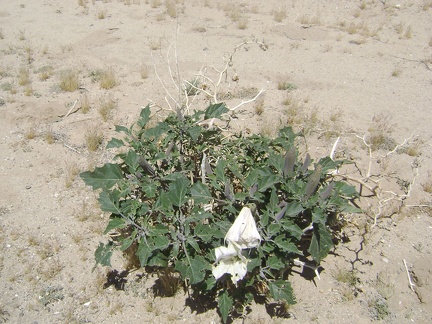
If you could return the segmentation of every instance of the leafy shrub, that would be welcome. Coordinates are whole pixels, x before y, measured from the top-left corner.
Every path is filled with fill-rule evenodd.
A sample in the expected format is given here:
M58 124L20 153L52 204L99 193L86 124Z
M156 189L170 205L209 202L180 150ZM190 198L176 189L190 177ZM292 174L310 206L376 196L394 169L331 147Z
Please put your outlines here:
M125 134L124 139L112 138L106 148L127 148L117 156L119 163L109 163L81 174L82 179L95 190L101 189L99 199L102 210L111 214L105 233L116 231L119 235L112 235L108 244L100 243L95 253L96 263L110 267L110 259L115 249L130 254L134 250L140 266L175 270L193 291L191 298L206 297L217 301L219 310L224 322L258 297L267 302L276 301L283 305L296 303L287 275L299 256L311 257L318 265L333 247L333 226L337 225L338 213L358 211L349 202L358 196L355 188L343 182L333 180L331 172L341 166L344 161L334 161L327 156L314 163L308 154L301 161L295 143L297 135L288 127L281 129L277 137L273 139L259 135L244 137L240 134L228 137L218 128L204 127L206 119L222 118L229 111L223 103L210 105L205 111L197 111L187 116L172 114L153 127L149 127L150 106L143 109L136 124L130 127L116 126L116 131ZM223 245L224 238L239 213L246 205L251 209L261 239L260 243L249 249L240 250L238 255L247 265L247 274L237 281L227 273L217 280L212 273L216 259L215 249Z

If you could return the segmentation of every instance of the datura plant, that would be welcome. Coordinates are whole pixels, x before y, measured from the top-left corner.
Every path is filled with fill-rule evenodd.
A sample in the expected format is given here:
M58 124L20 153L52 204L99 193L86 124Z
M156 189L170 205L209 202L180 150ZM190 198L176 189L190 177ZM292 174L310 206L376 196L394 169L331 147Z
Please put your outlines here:
M223 121L229 110L220 102L190 115L172 114L154 126L149 126L150 106L144 107L135 125L130 127L116 126L116 131L122 134L121 138L112 138L106 148L119 150L115 161L82 173L81 177L87 185L98 191L101 210L111 215L104 234L110 234L104 243L100 243L95 253L96 265L111 266L110 259L115 250L123 251L127 256L134 255L142 267L149 271L153 269L169 269L178 273L192 293L190 297L199 303L205 299L216 299L222 320L241 315L253 301L279 304L285 306L296 302L289 280L292 267L302 263L317 269L320 263L333 248L341 222L341 214L359 211L351 202L359 196L354 187L333 177L332 173L340 169L344 162L325 157L315 161L307 154L301 156L296 145L298 136L290 127L281 128L276 138L257 135L227 134L222 128L212 127L214 119Z

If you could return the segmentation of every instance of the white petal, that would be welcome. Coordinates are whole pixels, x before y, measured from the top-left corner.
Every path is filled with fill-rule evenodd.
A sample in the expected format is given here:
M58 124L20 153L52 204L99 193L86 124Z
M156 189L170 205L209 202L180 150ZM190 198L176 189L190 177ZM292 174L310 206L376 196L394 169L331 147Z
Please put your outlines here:
M228 244L228 247L221 246L217 248L215 248L215 251L216 263L223 259L231 258L237 255L238 253L234 246L232 244Z
M247 264L248 260L244 261L236 257L232 257L234 258L222 259L217 266L212 266L212 272L215 278L218 279L226 273L231 274L231 279L235 285L239 280L243 279L247 272Z
M261 238L258 232L255 221L252 214L250 209L244 206L240 213L227 233L224 240L237 243L242 249L247 248L252 248L256 247L260 244Z

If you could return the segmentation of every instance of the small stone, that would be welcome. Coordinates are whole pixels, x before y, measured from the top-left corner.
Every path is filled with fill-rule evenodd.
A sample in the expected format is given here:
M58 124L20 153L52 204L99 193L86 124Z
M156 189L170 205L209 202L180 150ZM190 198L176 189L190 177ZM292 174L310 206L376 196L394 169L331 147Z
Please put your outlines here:
M31 189L31 185L26 185L26 187L24 188L28 189L26 190Z

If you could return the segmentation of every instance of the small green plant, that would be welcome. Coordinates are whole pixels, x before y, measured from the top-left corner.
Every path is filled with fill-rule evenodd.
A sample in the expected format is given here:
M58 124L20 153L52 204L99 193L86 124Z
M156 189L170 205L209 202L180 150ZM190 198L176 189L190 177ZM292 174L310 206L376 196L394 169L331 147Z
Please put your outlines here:
M74 70L65 70L60 73L60 82L59 86L62 91L71 92L76 91L79 87L79 85L78 72Z
M258 296L264 296L267 302L276 301L282 306L295 303L295 297L287 275L299 256L310 256L318 265L333 248L333 235L339 226L338 214L360 211L349 202L359 196L354 187L332 177L331 171L340 168L345 161L335 161L326 156L314 162L308 154L302 158L295 144L297 136L290 127L281 128L274 139L260 135L226 137L219 128L205 127L201 121L216 118L223 119L229 111L223 103L209 105L204 111L195 111L192 115L172 114L155 125L150 125L150 107L143 108L138 122L130 127L116 126L116 131L124 134L123 139L112 138L105 148L123 149L117 156L120 162L107 164L80 174L86 184L99 191L99 202L102 210L110 214L110 219L104 233L111 234L107 243L100 243L95 253L96 265L111 266L110 259L116 249L138 259L139 266L158 270L171 275L174 271L180 280L192 289L191 299L211 298L216 300L223 322L241 312ZM178 280L171 278L162 279L174 291Z

